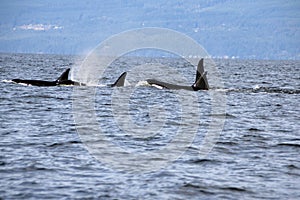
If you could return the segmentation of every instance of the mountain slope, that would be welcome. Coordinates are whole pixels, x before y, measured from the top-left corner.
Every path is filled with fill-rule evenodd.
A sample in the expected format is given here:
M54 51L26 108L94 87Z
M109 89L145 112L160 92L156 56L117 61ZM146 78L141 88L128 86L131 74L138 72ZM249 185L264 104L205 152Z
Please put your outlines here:
M213 56L233 56L243 58L274 59L299 59L300 37L300 5L299 1L270 0L262 1L212 0L181 0L177 1L171 0L161 1L123 0L101 1L87 0L77 1L65 0L61 1L55 0L30 0L26 1L7 1L1 2L0 15L0 52L20 52L70 54L84 53L93 48L100 42L112 35L129 29L147 27L160 27L173 29L188 35L197 41Z

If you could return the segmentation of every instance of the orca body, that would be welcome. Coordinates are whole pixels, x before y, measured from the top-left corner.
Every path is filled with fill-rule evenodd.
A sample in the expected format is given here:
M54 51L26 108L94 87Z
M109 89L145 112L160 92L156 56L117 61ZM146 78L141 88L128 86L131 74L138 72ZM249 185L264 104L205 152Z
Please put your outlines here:
M36 86L44 86L48 87L52 86L67 85L85 85L68 79L69 74L70 70L70 68L69 68L65 70L57 80L53 81L35 80L30 80L16 79L12 79L12 81L16 83L29 85Z
M204 67L203 63L204 61L205 60L201 59L198 64L196 74L196 78L194 84L190 86L186 86L173 84L160 81L159 81L155 79L147 79L146 81L152 86L157 86L165 89L180 90L180 89L193 91L204 90L208 90L209 88L209 87L206 75L208 73L204 72Z
M12 79L12 81L16 83L29 85L40 86L57 86L57 85L56 81L51 81L35 80L28 80L16 79Z
M13 79L11 80L16 83L29 85L36 86L44 86L48 87L53 86L72 85L77 86L86 86L86 84L78 82L71 80L68 79L70 68L69 68L65 70L57 80L53 81L34 80ZM112 87L117 87L124 86L125 80L127 74L125 71L117 80L114 84L108 85Z

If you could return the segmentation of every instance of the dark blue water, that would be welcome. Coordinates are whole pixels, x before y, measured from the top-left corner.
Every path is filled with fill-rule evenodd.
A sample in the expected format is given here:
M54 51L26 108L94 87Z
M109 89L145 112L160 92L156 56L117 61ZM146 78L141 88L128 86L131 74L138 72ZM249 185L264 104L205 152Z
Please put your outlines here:
M0 54L0 63L1 97L0 104L0 152L0 197L4 199L80 199L84 198L89 199L300 199L300 134L299 129L300 61L215 60L226 89L212 88L211 92L200 91L196 93L181 91L176 93L143 85L137 87L132 85L116 89L108 87L87 87L92 89L68 87L38 87L18 85L7 81L14 78L54 80L68 67L76 68L82 59L74 56L16 54ZM146 62L149 62L149 58L122 58L112 64L112 68L108 69L101 80L101 84L113 83L123 71L129 71L128 78L131 84L138 75L130 72L130 67ZM218 137L213 140L213 148L206 156L201 155L203 143L210 130L212 121L221 122L225 117L225 122ZM182 61L170 59L150 60L154 62L168 64L183 73L192 84L194 79L193 68ZM86 117L95 112L95 121L102 132L96 142L87 142L81 131L92 134L94 126ZM226 112L215 113L213 107L214 93L226 95ZM89 107L84 96L77 96L76 90L90 91L94 99L93 110ZM87 108L79 113L74 108L79 97ZM108 141L113 145L106 149L99 148ZM130 90L129 100L122 95ZM83 116L84 121L78 121L78 114ZM170 144L168 151L159 151ZM179 130L184 135L177 140ZM193 138L191 145L187 139ZM183 102L176 95L182 96ZM191 134L196 128L196 135ZM188 106L193 109L185 111ZM190 98L197 96L189 103ZM97 145L91 148L92 143Z

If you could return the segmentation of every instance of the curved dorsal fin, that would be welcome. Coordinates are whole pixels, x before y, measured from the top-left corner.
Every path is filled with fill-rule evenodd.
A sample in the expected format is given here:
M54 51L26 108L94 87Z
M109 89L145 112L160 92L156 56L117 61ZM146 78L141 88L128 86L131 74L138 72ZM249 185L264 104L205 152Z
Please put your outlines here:
M110 86L114 87L117 87L124 86L125 80L127 73L128 72L123 72L125 73L122 73L120 77L117 79L115 83Z
M204 72L204 59L202 58L199 62L197 68L196 74L196 78L195 82L192 86L194 90L208 90L209 88L209 87L206 75L207 73L208 72Z
M70 68L69 68L67 69L66 69L56 81L58 82L67 81L68 79Z
M198 63L196 74L196 77L195 82L197 82L201 77L204 72L204 63L203 65L204 59L202 58Z

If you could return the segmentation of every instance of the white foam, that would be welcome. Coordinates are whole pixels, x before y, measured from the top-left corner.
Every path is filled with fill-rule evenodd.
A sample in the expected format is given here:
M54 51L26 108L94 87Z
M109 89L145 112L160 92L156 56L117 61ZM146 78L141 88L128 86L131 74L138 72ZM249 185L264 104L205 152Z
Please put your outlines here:
M2 82L11 83L15 83L11 80L2 80Z
M150 86L150 84L146 81L139 81L136 85L136 87L141 86Z
M255 90L256 90L260 89L260 86L258 85L256 85L252 88Z

